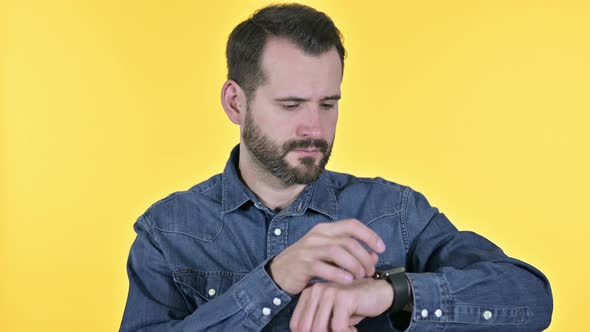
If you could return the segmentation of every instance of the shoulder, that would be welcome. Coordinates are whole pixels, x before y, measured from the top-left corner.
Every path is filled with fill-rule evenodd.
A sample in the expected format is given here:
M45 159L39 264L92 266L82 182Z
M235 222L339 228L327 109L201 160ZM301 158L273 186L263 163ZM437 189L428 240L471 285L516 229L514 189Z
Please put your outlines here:
M350 174L328 171L329 178L334 191L335 196L340 203L357 205L362 203L376 210L387 210L391 212L401 212L405 213L424 212L431 215L433 208L424 195L420 192L413 189L412 187L379 177L370 178L366 177L358 177Z
M162 230L175 228L179 225L192 223L193 219L204 214L214 213L221 210L222 184L222 174L217 174L207 180L197 184L186 190L174 192L152 204L141 216L147 228L157 228Z
M327 171L333 187L336 193L345 192L351 190L374 192L386 194L400 195L405 192L412 190L410 187L379 177L375 177L371 178L367 177L359 177L349 174L331 171Z
M331 186L336 200L339 211L339 217L344 218L354 217L367 223L380 219L386 216L393 216L399 213L403 210L408 193L411 189L407 186L378 177L371 178L365 177L360 177L349 174L334 172L328 172L330 186Z

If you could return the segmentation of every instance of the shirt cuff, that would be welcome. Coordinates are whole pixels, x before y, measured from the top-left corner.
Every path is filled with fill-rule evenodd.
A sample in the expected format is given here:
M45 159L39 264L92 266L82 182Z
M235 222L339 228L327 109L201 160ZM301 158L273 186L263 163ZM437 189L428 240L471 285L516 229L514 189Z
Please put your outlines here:
M449 305L451 298L448 284L445 278L439 273L406 273L412 289L413 297L413 313L407 331L442 331L448 319L450 306Z
M261 328L268 324L274 316L287 306L291 300L291 296L286 292L279 288L268 274L265 267L270 259L268 259L253 270L237 283L234 295L236 299L241 305L249 320L257 326Z

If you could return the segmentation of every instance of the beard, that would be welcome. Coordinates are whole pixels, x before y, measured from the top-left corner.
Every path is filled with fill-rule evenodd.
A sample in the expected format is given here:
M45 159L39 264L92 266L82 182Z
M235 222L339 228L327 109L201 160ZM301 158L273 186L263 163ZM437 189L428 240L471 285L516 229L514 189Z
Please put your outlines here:
M323 172L331 154L332 145L325 140L319 139L290 140L282 144L276 143L264 134L260 128L254 122L252 118L251 111L248 106L246 113L243 131L243 142L262 168L286 184L290 185L297 184L308 184L317 180ZM299 158L300 166L291 166L286 158L289 152L303 148L314 148L320 151L322 156L316 165L316 157L305 157Z

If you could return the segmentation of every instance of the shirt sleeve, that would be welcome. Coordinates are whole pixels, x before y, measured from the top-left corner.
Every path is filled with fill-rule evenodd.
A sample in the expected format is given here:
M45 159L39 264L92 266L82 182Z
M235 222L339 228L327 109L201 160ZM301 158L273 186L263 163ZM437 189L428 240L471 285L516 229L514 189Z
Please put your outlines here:
M266 261L247 274L223 294L200 306L191 313L174 281L172 273L154 235L153 229L142 215L134 225L137 236L131 247L127 265L129 284L129 291L127 301L120 328L120 332L178 331L260 331L279 312L291 301L291 297L277 286L265 270Z
M446 216L430 205L423 195L407 187L403 197L402 226L406 229L408 256L407 276L413 291L413 310L407 331L541 331L550 324L553 307L552 293L548 280L539 270L524 262L507 256L500 248L485 238L473 232L459 231L453 226Z

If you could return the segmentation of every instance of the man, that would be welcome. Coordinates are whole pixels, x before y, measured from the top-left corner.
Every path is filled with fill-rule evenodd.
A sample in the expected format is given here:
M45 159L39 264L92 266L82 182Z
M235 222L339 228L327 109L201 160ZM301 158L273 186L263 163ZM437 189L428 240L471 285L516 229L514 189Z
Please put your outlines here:
M407 187L378 178L366 179L324 170L334 141L345 52L339 32L329 17L309 7L293 4L266 7L235 28L227 44L228 78L222 89L222 105L229 119L240 127L240 143L232 152L224 172L184 192L177 192L154 204L134 224L137 237L130 250L128 269L130 288L121 331L377 331L538 331L550 325L552 311L552 296L548 281L540 271L521 261L508 257L496 245L474 233L457 231L443 214L429 204L424 196Z

